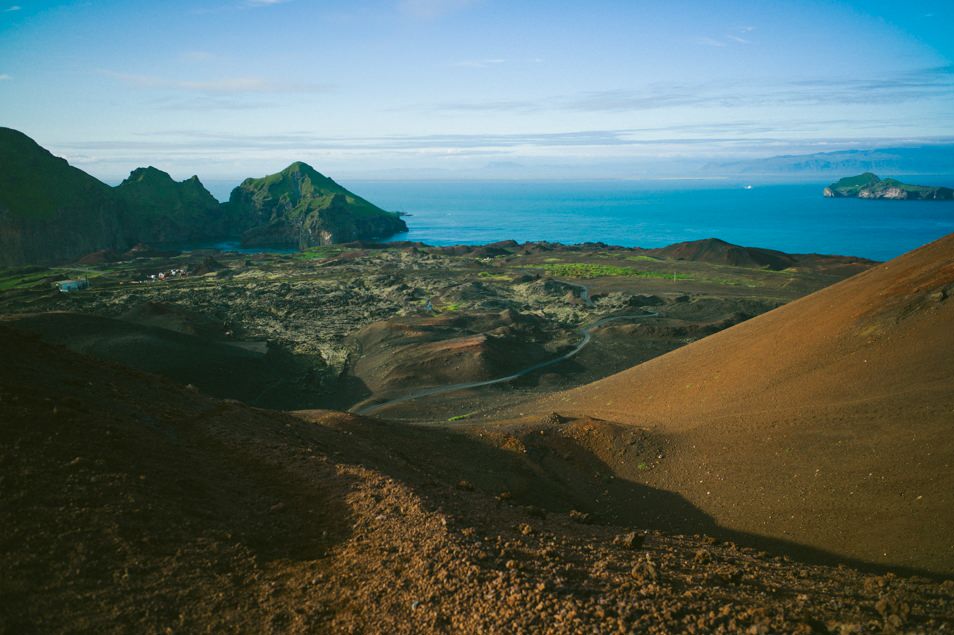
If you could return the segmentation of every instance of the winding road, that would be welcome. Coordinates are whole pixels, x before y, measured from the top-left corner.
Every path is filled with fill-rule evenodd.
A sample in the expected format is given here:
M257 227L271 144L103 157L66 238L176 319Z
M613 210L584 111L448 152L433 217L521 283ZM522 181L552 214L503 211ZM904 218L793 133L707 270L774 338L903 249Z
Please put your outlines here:
M570 351L558 357L529 366L506 376L489 380L446 385L420 389L396 398L350 410L350 412L361 415L369 415L385 407L426 397L509 382L539 370L565 361L575 356L589 344L592 338L592 331L613 321L659 317L657 312L634 315L624 315L602 318L590 324L582 326L579 330L582 336L580 343ZM581 285L566 283L581 289L581 299L590 307L594 306L587 287Z

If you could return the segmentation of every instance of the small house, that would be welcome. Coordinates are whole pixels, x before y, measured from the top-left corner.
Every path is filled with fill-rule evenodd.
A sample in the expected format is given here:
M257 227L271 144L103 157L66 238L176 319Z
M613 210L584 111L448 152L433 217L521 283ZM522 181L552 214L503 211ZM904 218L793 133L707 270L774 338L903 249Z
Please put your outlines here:
M73 292L85 289L89 287L89 283L88 279L67 280L57 281L55 284L58 289L61 293L66 293Z

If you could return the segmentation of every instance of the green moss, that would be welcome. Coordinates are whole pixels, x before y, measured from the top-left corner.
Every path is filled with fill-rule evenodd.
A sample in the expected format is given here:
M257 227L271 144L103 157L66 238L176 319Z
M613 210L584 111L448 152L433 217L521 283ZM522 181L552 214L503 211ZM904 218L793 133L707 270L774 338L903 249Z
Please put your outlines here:
M447 419L448 422L454 422L464 420L469 418L478 413L476 411L468 413L460 415L454 416Z
M676 273L645 271L627 267L586 263L563 263L555 264L529 265L530 267L543 269L552 276L586 279L602 277L636 277L656 279L690 279L689 275Z

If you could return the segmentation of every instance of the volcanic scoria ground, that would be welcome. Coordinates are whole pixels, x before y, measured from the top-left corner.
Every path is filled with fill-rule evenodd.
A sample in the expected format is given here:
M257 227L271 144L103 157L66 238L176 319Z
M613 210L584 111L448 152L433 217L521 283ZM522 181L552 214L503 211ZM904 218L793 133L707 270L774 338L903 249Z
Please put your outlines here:
M549 416L511 428L466 426L456 429L386 423L328 411L283 414L210 398L161 378L78 355L4 326L0 331L0 489L3 493L0 531L0 631L7 633L52 632L589 632L732 632L765 633L950 632L954 627L954 582L914 575L801 562L705 535L686 535L618 521L646 502L692 507L674 496L615 479L588 445L595 435L624 439L636 457L663 451L645 431L593 419Z

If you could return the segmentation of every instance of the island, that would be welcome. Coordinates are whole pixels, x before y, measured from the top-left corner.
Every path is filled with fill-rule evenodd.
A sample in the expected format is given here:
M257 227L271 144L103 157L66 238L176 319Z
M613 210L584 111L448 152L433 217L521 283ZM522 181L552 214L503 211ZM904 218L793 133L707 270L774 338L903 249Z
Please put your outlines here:
M383 238L409 230L398 213L385 211L351 192L305 163L295 161L281 172L263 177L247 179L232 191L227 207L230 215L238 221L244 246L284 246L302 249L315 246Z
M948 187L934 186L910 185L894 179L888 178L882 179L870 172L866 172L860 175L844 178L830 185L823 190L823 196L831 198L849 198L903 200L954 200L954 190Z

